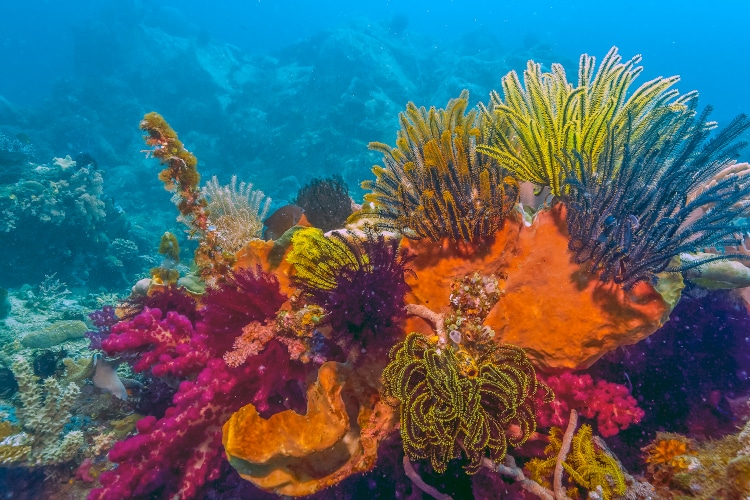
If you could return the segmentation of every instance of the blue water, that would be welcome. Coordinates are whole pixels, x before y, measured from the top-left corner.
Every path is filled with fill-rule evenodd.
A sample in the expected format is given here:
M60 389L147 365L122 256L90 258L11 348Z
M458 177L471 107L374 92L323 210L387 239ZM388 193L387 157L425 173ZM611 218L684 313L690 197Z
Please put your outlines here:
M395 16L406 16L409 33L429 34L437 47L448 45L460 34L475 32L495 35L503 46L515 47L529 37L552 45L557 53L574 60L583 52L601 56L613 45L617 45L625 56L644 54L645 76L678 74L682 76L681 90L698 89L704 102L716 106L716 117L723 121L750 108L745 83L750 77L750 67L746 62L750 41L743 33L750 18L750 6L742 0L728 0L717 3L692 1L641 1L628 5L595 1L503 1L476 1L469 4L457 1L306 2L298 1L216 1L209 6L200 1L137 2L146 12L135 14L129 2L103 2L92 0L73 0L65 2L32 0L23 2L3 2L0 6L0 95L14 102L36 103L48 96L50 86L56 79L75 77L72 31L98 18L104 11L126 23L146 23L179 35L205 33L217 42L230 43L251 53L268 53L360 17L375 22L388 20Z

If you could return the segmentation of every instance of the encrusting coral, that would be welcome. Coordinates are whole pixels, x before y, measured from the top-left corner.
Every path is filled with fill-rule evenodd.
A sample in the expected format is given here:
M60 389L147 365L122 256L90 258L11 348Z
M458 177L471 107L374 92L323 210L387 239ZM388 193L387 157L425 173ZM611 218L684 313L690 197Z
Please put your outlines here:
M370 148L382 153L385 167L374 166L375 181L365 181L361 187L372 192L365 195L365 201L373 204L354 215L355 220L362 217L375 221L379 228L398 230L407 237L424 238L437 241L444 237L457 241L471 241L491 236L518 201L519 189L517 182L494 159L477 153L477 145L483 142L488 129L483 124L485 118L473 110L467 112L468 92L464 91L459 97L451 100L445 109L419 108L410 102L405 112L400 114L400 128L395 149L383 143L371 143Z

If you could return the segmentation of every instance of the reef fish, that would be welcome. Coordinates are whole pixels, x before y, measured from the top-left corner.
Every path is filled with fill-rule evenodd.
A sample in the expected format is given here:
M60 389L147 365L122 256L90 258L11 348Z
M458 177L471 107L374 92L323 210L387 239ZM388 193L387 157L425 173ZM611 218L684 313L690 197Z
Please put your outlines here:
M289 229L297 224L303 216L305 210L295 204L288 204L280 208L275 211L263 221L265 227L263 235L266 240L276 240Z

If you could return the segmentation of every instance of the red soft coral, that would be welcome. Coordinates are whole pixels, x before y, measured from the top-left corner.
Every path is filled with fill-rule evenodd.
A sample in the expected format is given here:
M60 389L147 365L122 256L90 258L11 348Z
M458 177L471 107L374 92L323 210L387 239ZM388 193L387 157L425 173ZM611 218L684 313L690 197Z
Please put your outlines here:
M596 419L598 432L601 436L606 437L612 436L634 424L639 423L645 413L637 405L636 401L625 386L601 380L594 381L590 375L586 374L579 375L569 372L560 375L547 377L543 380L554 390L555 400L550 403L539 403L537 413L539 425L543 427L557 426L563 428L567 425L570 409L576 409L582 417Z

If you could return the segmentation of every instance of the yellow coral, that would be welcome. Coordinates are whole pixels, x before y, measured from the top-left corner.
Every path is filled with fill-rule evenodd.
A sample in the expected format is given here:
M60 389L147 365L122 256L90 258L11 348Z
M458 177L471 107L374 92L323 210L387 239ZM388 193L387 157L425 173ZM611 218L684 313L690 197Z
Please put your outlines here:
M657 438L653 443L644 449L646 452L646 463L658 465L665 465L677 470L686 470L690 462L686 456L694 453L690 448L690 444L685 438L679 437L671 437L663 436Z

